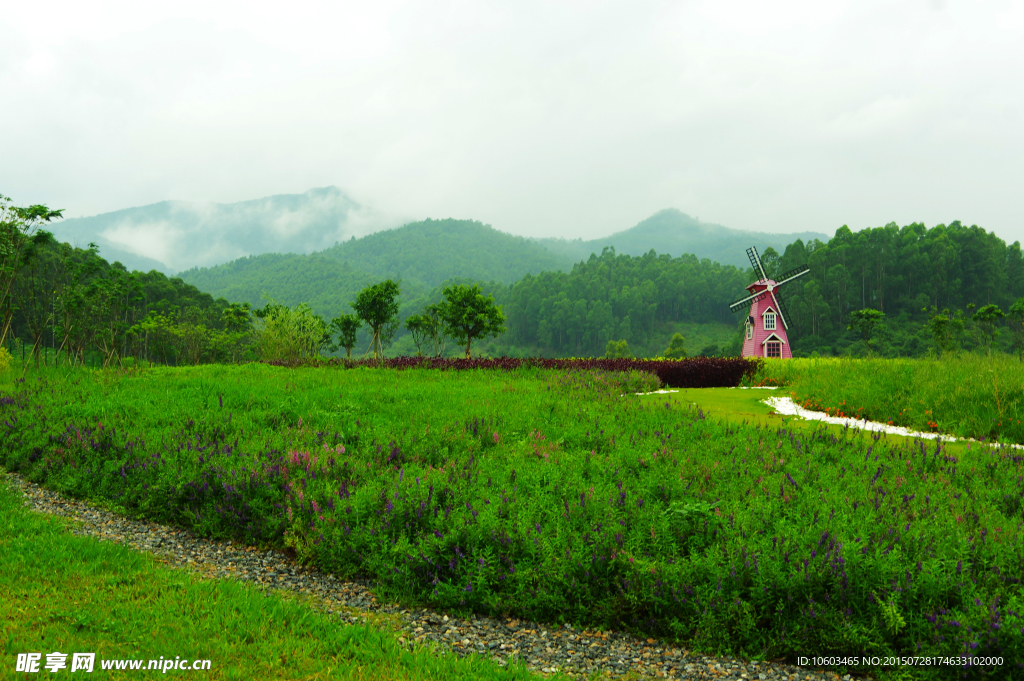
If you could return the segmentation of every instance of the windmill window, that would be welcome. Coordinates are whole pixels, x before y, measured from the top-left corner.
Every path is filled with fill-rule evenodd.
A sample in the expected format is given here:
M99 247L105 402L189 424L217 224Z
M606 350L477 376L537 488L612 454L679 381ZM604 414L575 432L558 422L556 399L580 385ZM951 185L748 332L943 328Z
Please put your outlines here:
M764 314L764 326L765 330L776 330L776 313L769 311Z
M753 324L748 321L745 325L746 329L746 339L749 340L753 338Z
M766 343L766 356L770 358L772 357L779 358L781 357L781 342L777 341L771 341Z

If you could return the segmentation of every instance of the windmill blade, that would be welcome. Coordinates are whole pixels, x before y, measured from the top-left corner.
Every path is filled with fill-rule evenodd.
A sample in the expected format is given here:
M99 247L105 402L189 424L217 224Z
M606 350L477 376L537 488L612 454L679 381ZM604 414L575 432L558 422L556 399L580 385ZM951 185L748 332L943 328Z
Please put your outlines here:
M787 323L788 311L784 306L780 292L773 292L771 294L776 306L777 311L782 320L784 328L788 331L788 321Z
M787 272L781 276L776 288L803 275L808 273L810 269L807 265L803 265Z
M742 308L743 305L759 301L769 294L765 291L761 291L761 292L750 295L742 299L736 301L729 306L731 312L735 312Z
M755 274L755 277L759 272L762 280L768 280L764 270L759 256L755 246L747 249L747 254Z

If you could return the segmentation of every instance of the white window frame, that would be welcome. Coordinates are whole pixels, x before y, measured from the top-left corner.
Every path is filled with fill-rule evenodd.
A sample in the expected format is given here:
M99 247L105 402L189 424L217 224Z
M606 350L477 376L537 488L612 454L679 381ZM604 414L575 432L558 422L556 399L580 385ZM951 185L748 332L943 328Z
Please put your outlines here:
M749 340L753 339L754 333L753 328L753 324L748 322L746 325L746 339Z
M763 317L763 321L764 329L770 331L775 331L777 328L777 316L775 312L769 310L764 313Z

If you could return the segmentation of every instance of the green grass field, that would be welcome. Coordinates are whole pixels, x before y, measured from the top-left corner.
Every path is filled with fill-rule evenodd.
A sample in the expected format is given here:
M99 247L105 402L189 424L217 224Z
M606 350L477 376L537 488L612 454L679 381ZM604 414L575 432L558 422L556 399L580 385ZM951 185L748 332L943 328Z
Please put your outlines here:
M640 400L652 403L676 402L680 404L698 407L709 417L734 425L752 425L768 428L782 428L811 434L822 430L836 437L864 438L868 441L875 442L872 433L850 429L840 425L830 424L777 413L763 401L767 398L775 396L792 396L787 390L780 391L759 389L717 388L702 389L681 389L677 393L644 395ZM944 442L943 447L949 454L962 455L981 446L976 442ZM920 439L893 434L887 434L880 437L887 443L908 445Z
M684 642L699 650L769 658L805 655L997 655L1013 665L1024 659L1024 621L1019 574L1024 573L1024 458L1019 453L868 436L776 419L755 403L760 391L705 391L701 394L634 396L610 374L524 370L511 372L356 369L287 369L248 364L130 372L30 372L23 383L9 375L0 386L0 454L4 466L65 493L87 497L137 515L255 544L293 547L300 558L342 575L372 575L386 595L413 604L592 626L618 627ZM1006 678L1020 667L970 668L970 675ZM948 669L872 670L945 679Z
M1024 363L1011 356L999 353L990 357L969 354L941 359L803 359L764 362L755 382L765 385L785 385L796 401L810 408L835 414L842 413L928 432L940 432L962 437L1024 444Z

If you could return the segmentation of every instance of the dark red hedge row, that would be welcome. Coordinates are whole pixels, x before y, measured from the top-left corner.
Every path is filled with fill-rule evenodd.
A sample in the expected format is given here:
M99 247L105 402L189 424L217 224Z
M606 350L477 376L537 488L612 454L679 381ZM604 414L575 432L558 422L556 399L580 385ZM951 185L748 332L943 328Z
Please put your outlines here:
M334 358L326 360L268 361L270 365L291 367L310 366L379 367L401 369L424 368L447 370L491 369L510 370L532 366L547 369L571 370L642 371L656 374L666 386L682 388L731 387L738 386L744 376L752 377L757 371L758 360L746 358L716 358L700 357L680 360L618 359L585 358L577 359L503 358L485 359L399 357L380 360L351 360Z

